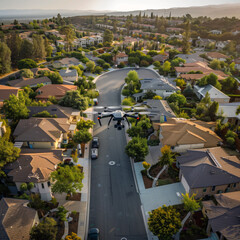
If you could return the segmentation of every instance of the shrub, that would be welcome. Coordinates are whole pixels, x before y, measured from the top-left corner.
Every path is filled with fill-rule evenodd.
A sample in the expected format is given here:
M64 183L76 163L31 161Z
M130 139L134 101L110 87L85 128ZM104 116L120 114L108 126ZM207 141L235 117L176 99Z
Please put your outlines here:
M34 60L30 59L23 59L19 61L18 64L18 68L21 69L27 69L36 68L37 66L37 64Z
M133 106L135 102L134 102L133 98L129 97L128 97L124 99L123 98L122 105L130 106Z

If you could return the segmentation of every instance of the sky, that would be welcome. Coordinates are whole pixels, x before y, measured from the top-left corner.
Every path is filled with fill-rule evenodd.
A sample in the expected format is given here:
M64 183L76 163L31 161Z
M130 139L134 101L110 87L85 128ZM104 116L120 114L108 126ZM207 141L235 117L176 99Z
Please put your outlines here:
M240 0L202 0L200 1L184 0L126 0L0 0L0 10L9 9L51 9L80 10L100 10L123 11L135 10L154 9L162 9L176 7L201 6L206 5L212 5L228 3L240 3Z

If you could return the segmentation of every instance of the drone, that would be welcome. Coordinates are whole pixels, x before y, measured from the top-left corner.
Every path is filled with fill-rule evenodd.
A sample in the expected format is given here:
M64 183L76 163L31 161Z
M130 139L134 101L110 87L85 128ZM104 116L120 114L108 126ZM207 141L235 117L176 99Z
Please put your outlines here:
M87 113L98 114L98 116L97 118L100 126L102 126L101 119L104 118L110 118L108 122L108 128L109 128L111 121L115 121L117 123L113 126L118 130L122 130L125 126L123 122L125 121L127 122L129 127L130 127L130 124L128 118L132 118L137 119L137 123L140 119L139 115L147 115L151 113L149 112L135 112L135 110L144 110L147 108L140 107L136 107L122 106L120 107L97 107L94 109L103 109L103 112L84 112ZM124 108L131 108L131 110L129 111L123 111Z

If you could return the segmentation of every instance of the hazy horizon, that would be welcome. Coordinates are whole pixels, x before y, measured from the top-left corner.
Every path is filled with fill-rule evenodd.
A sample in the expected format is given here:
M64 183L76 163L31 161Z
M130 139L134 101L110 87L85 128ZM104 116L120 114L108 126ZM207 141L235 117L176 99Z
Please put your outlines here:
M121 2L114 0L91 0L87 1L79 0L44 0L40 1L34 0L1 0L1 5L0 10L55 10L76 11L80 10L93 11L129 11L136 10L159 9L163 9L176 8L213 5L229 4L240 3L240 0L203 0L200 2L193 2L189 0L182 2L175 0L164 1L154 0L143 1L133 0L132 1L126 0L122 0Z

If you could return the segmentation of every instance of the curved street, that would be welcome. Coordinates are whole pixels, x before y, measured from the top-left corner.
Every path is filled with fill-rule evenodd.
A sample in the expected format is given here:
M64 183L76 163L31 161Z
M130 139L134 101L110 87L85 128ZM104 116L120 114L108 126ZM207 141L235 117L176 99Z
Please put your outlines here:
M113 122L107 130L107 125L108 119L102 119L102 127L100 127L95 116L95 120L96 124L94 128L94 135L99 137L100 141L99 158L96 160L92 160L91 171L91 190L90 205L89 228L96 227L100 229L100 239L107 240L145 240L147 237L142 214L140 198L135 186L133 175L129 158L125 153L126 140L124 130L120 131L114 128ZM99 101L99 106L117 106L121 104L120 98L120 94L126 75L132 69L124 69L107 73L99 78L96 84L100 92ZM143 69L137 70L140 78L156 78L157 74L151 70Z

